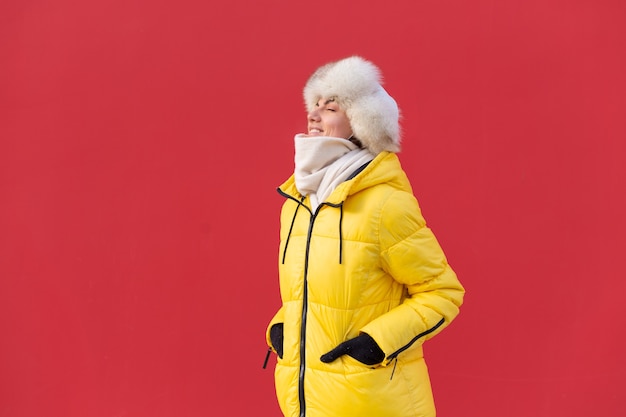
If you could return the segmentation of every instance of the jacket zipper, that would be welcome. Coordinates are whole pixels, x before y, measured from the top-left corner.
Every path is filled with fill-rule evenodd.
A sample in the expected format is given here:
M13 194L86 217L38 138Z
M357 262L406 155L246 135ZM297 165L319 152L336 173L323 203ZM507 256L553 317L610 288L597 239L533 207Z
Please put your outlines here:
M277 188L278 193L284 197L295 201L298 205L295 210L283 253L282 262L284 264L288 245L299 207L301 206L305 207L311 216L307 233L307 238L305 252L305 259L303 283L303 302L301 318L300 347L300 361L298 390L300 409L299 417L306 417L306 401L304 387L304 382L306 366L306 328L308 309L308 271L310 247L315 220L321 208L325 205L341 209L339 232L340 237L339 258L339 263L342 264L342 233L341 226L343 215L343 202L339 204L334 204L323 202L317 207L314 213L308 207L303 204L306 197L304 196L299 200Z
M306 413L306 402L304 388L304 383L306 364L306 330L308 307L308 272L310 248L312 233L316 217L322 205L320 205L315 212L311 214L308 232L305 253L305 258L303 287L303 303L301 321L300 348L299 392L300 412L300 417L305 417Z
M414 337L410 342L388 356L387 360L391 361L397 358L398 355L409 348L411 346L418 340L423 337L433 332L439 328L445 322L445 318L442 318L439 322L432 327ZM395 371L395 365L394 368Z
M429 329L419 334L413 338L410 342L388 356L387 359L389 362L394 361L394 365L391 373L390 380L392 380L395 373L396 368L397 364L397 359L398 355L410 347L414 343L421 338L434 331L438 328L445 322L445 318L442 318L436 325Z

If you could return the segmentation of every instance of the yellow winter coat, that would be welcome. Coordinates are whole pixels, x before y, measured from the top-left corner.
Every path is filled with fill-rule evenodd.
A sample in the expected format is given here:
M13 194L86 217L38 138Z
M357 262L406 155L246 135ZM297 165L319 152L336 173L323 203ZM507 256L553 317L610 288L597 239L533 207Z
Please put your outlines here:
M270 347L269 330L274 323L284 323L283 358L276 361L275 382L278 401L285 416L328 417L364 416L373 417L433 417L435 412L427 368L423 358L422 343L444 329L458 314L464 291L432 232L426 225L408 180L395 153L382 152L357 176L339 185L315 213L311 212L308 199L301 196L296 189L293 176L278 189L286 199L281 214L279 269L282 305L267 328L267 340ZM362 332L369 333L385 353L386 359L379 366L367 366L346 355L328 364L321 362L320 357L344 341L358 336Z

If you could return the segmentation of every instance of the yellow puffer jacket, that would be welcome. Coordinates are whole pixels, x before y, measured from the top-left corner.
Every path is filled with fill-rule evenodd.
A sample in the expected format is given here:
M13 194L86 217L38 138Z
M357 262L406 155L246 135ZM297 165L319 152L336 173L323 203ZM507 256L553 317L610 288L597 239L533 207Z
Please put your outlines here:
M274 323L284 323L283 358L276 361L275 380L278 401L285 416L328 417L364 416L407 417L435 416L435 411L427 368L423 358L422 343L444 329L458 314L464 291L432 232L426 225L408 181L395 154L383 151L356 177L339 185L315 213L311 212L308 200L296 191L293 176L278 189L286 198L281 214L280 251L280 290L283 304L267 328L267 343L271 347L269 331ZM328 364L321 362L320 357L344 341L358 336L362 332L370 334L387 357L379 366L367 366L346 355Z

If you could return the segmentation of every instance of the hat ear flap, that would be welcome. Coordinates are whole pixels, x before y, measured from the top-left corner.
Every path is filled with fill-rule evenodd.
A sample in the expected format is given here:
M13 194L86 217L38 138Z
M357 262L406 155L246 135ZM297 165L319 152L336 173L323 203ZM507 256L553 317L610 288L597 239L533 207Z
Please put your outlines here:
M361 98L356 105L352 105L349 117L354 134L363 144L367 148L375 155L383 151L400 152L399 110L394 99L381 89L380 93Z

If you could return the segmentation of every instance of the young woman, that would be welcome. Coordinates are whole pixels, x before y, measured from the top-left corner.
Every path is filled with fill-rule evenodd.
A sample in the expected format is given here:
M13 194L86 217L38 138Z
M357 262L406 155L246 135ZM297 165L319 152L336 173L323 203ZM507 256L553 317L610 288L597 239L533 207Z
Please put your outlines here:
M427 226L396 153L400 150L399 112L395 100L382 88L379 68L360 57L350 57L321 67L309 79L304 89L308 126L307 133L295 136L295 172L277 191L286 199L281 212L279 269L282 305L267 328L267 345L278 354L275 377L278 401L285 416L330 417L362 416L409 417L435 416L435 409L422 344L445 328L458 315L464 291L431 230Z

